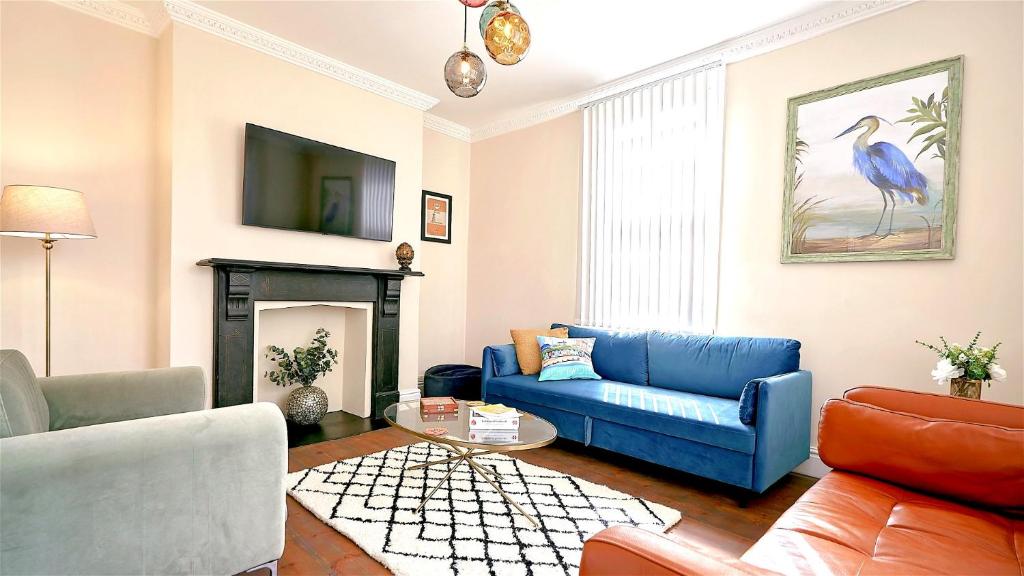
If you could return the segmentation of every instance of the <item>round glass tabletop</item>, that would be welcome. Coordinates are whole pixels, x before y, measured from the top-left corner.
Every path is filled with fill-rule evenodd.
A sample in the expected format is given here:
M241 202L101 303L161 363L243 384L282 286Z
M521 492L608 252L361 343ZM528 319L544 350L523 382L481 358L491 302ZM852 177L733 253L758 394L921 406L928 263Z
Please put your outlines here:
M520 414L518 429L508 430L492 430L470 426L470 408L465 401L458 400L458 412L449 414L425 414L421 411L419 400L414 400L392 404L384 410L384 418L393 426L423 439L464 447L482 449L496 452L531 449L547 445L554 441L558 432L552 424L541 418L517 409Z

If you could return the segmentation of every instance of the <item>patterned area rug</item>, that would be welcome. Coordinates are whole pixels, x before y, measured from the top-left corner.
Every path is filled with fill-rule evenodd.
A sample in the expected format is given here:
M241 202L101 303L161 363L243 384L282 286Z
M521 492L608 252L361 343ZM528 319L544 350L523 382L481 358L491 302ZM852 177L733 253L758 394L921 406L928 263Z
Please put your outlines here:
M542 523L538 529L506 503L490 485L463 463L445 486L440 488L419 514L413 512L427 492L448 472L445 464L406 472L406 466L449 457L448 451L425 442L315 467L288 475L289 494L320 519L350 539L398 576L487 575L512 576L577 574L584 540L611 524L629 524L660 533L680 521L680 512L565 474L496 454L478 457L475 461L503 475L502 489Z

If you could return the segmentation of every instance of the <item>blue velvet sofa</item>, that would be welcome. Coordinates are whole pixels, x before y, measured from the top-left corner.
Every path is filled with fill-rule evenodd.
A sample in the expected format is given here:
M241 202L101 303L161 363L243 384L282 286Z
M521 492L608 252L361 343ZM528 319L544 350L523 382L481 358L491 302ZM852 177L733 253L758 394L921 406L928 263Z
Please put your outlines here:
M568 326L570 337L594 337L593 365L602 380L538 381L538 376L521 374L513 345L486 346L482 360L482 394L485 401L513 406L545 418L556 426L560 437L624 454L761 493L809 457L811 402L811 373L799 370L800 342L788 339L682 335L657 331L630 332Z

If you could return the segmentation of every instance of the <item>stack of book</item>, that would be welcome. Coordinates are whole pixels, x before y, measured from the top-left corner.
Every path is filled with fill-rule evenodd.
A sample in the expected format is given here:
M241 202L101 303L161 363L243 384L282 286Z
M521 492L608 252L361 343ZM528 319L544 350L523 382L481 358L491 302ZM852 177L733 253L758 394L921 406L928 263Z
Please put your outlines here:
M423 422L434 422L455 421L459 419L458 403L450 396L448 397L440 397L420 398L421 418Z
M514 409L500 404L494 404L471 408L469 425L470 441L480 443L494 444L518 442L519 427L521 414Z

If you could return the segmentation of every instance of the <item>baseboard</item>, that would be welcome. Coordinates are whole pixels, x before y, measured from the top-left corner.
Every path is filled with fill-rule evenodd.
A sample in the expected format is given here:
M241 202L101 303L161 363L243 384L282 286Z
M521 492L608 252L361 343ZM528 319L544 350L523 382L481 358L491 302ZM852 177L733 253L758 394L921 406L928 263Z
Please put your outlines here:
M810 457L796 468L794 472L818 478L823 476L832 469L823 463L818 454L817 448L813 447L810 450Z
M402 402L414 400L418 400L421 396L421 391L417 388L418 389L411 389L399 390L399 401Z

